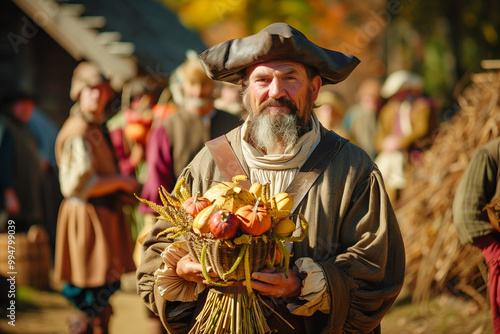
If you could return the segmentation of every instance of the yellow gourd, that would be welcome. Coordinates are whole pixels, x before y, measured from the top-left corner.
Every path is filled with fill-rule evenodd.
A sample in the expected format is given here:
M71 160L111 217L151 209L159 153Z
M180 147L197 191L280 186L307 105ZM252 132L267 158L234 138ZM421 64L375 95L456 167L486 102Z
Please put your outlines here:
M203 196L211 201L221 209L225 209L235 213L242 206L255 204L256 200L255 196L247 190L242 187L239 183L240 180L246 180L246 177L242 176L236 176L231 180L234 182L222 182L215 185L208 189Z
M278 193L274 195L271 199L272 214L278 218L278 219L282 219L288 217L292 208L293 208L293 200L291 196L287 193L283 192L282 193Z
M256 199L260 197L262 197L262 188L263 188L262 184L258 183L255 183L250 187L249 192L252 193L255 197Z
M276 225L273 231L275 233L282 236L286 237L290 235L295 229L295 222L289 219L281 219Z
M215 205L210 205L199 212L194 219L192 227L194 232L199 235L203 233L207 233L210 232L210 219L213 213L215 213L218 209L219 208Z

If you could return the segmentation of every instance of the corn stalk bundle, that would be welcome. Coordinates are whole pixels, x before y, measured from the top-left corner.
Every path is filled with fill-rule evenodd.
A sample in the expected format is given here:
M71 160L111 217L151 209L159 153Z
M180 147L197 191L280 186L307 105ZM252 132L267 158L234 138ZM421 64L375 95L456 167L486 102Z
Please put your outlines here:
M487 268L480 250L471 245L461 245L456 234L452 216L452 204L456 190L471 157L478 147L499 136L500 122L500 107L499 103L500 85L500 71L480 73L472 75L470 84L465 88L458 98L460 109L450 121L441 125L439 132L435 134L432 147L424 153L421 165L411 167L409 183L394 207L400 223L406 248L407 263L405 283L405 289L415 303L424 302L445 291L475 300L481 307L488 307L487 290Z

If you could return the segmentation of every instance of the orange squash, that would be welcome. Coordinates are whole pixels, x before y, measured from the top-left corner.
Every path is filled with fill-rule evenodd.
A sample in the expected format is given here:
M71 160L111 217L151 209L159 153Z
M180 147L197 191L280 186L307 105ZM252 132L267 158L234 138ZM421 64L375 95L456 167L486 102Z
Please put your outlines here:
M182 204L183 207L187 213L194 217L196 217L198 213L208 206L212 205L211 201L204 197L198 196L198 194L195 195L195 196L188 199Z
M137 142L144 144L148 135L149 130L148 127L143 124L139 123L130 123L125 127L124 131L125 137L132 141Z
M236 215L241 221L240 229L244 233L252 235L257 236L261 235L266 232L270 229L272 220L270 212L261 204L261 199L259 198L255 205L247 205L240 208L236 211Z

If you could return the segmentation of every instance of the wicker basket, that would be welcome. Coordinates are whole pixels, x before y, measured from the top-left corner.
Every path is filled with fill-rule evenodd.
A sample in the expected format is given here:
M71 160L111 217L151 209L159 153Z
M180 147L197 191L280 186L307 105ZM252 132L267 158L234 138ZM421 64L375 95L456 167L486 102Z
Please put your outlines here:
M191 257L196 262L201 263L201 255L204 243L207 243L207 249L206 264L212 267L215 273L222 278L225 273L228 272L235 262L243 245L235 245L231 248L224 240L199 237L191 232L186 232L185 237ZM253 237L251 243L248 248L251 272L258 271L264 268L271 245L271 242L268 238L265 242L263 237ZM245 280L244 260L242 260L234 272L226 277L226 281L241 281Z

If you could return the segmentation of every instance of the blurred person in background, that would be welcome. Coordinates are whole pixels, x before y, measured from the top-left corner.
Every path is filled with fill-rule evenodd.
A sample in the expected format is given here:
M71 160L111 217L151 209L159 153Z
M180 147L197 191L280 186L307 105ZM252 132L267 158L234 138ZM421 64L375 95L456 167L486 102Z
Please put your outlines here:
M2 161L0 169L0 232L2 233L7 232L7 223L10 216L17 214L20 210L20 205L19 200L14 188L14 155L15 145L13 136L7 128L4 123L0 121L0 161Z
M241 86L228 83L218 83L219 87L218 89L219 93L217 97L214 102L214 107L217 109L223 110L240 117L243 110L240 97L241 93Z
M37 144L39 154L41 158L42 165L43 181L44 220L43 225L49 236L51 250L53 255L55 250L55 237L57 226L57 220L58 210L63 197L60 191L60 187L58 177L58 171L54 149L59 127L40 109L35 105L32 116L27 124L30 131L33 135Z
M150 82L146 76L138 76L128 82L123 86L121 99L122 101L121 109L106 122L106 125L117 156L120 170L123 175L135 177L141 186L146 179L145 146L153 121L153 113L152 109L155 104L153 92L148 89ZM143 215L138 212L138 202L134 200L124 205L125 214L130 223L133 238L136 239L138 232L143 226Z
M121 109L110 119L106 123L114 147L118 158L120 170L123 175L127 175L135 177L139 184L143 185L146 179L145 145L152 125L155 117L163 118L166 116L158 114L166 111L164 108L156 110L156 116L153 109L156 106L154 98L153 91L148 88L153 86L146 76L139 76L134 78L125 84L122 90L122 104ZM138 210L138 201L134 201L124 204L124 213L130 223L132 230L133 239L137 241L137 237L144 228L144 216ZM149 333L163 333L163 327L156 316L151 311L147 310ZM140 262L140 249L136 245L133 255L134 263L138 266Z
M55 279L65 283L62 294L82 312L68 319L69 333L108 333L108 326L112 311L109 299L113 293L119 289L121 274L134 271L135 267L132 257L132 243L130 232L122 211L123 197L128 197L139 188L135 177L121 175L110 138L103 119L105 107L114 93L96 65L88 62L82 62L75 68L71 84L70 97L75 103L57 137L55 150L59 171L61 189L64 199L59 210L56 240L55 268L54 273Z
M198 56L187 58L180 69L182 76L180 76L182 89L182 104L178 110L152 129L146 147L147 177L141 193L141 197L161 205L158 190L161 184L169 191L173 190L176 181L183 169L194 157L207 141L225 133L241 124L240 118L223 110L215 109L213 103L214 99L213 92L215 83L207 77L200 63ZM142 213L153 213L152 209L142 203L140 207Z
M133 79L125 84L122 91L122 105L120 110L111 118L106 123L113 144L116 150L118 160L121 173L125 175L135 176L141 184L145 178L145 169L144 148L153 120L153 115L152 108L154 105L154 95L147 89L148 83L147 78L140 76Z
M333 91L328 88L322 87L320 90L316 103L319 106L314 110L321 124L328 130L332 130L341 136L347 138L347 132L343 127L342 123L346 110L346 103L344 98L338 93Z
M39 153L42 159L42 164L45 169L51 167L57 168L57 166L54 149L56 139L59 129L57 125L40 109L35 104L33 113L27 124L28 127L33 134L37 143Z
M488 265L488 288L494 333L499 334L500 330L500 234L498 222L491 222L488 213L485 209L486 205L500 198L500 138L497 138L478 148L472 156L456 191L453 203L453 220L459 240L463 245L472 244L480 249ZM492 207L498 216L498 204Z
M377 122L378 112L382 106L383 100L380 95L381 84L376 78L369 78L362 82L356 95L357 102L348 109L343 121L343 125L347 132L347 138L357 145L364 149L373 160L376 155L375 143L374 143L377 126Z
M31 96L23 92L13 92L5 96L2 101L0 118L1 144L2 156L1 171L3 181L1 194L4 205L4 218L13 220L16 224L16 232L27 232L30 227L35 224L40 224L44 223L43 177L42 160L34 137L27 125L34 112L34 101Z
M375 138L377 154L375 161L383 175L388 193L393 203L399 198L400 191L405 188L407 181L407 170L410 162L418 162L420 158L420 151L429 147L432 141L427 139L438 126L438 119L435 106L435 102L431 99L423 96L423 81L419 75L401 69L389 75L381 88L381 96L388 100L380 110Z
M178 105L175 103L169 86L165 86L162 91L158 99L157 103L153 105L152 109L153 115L153 127L155 123L162 122L166 118L174 113L178 110Z

